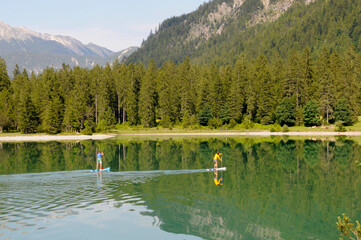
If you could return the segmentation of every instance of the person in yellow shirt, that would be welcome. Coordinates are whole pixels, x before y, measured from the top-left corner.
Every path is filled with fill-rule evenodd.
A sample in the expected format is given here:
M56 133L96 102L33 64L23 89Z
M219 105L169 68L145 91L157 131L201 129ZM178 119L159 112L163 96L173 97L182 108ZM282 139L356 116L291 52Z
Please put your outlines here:
M222 161L221 155L223 154L218 152L214 155L214 169L218 168L218 160Z
M215 175L214 180L215 185L218 186L222 185L222 184L221 181L222 183L222 178L218 179L218 171L216 170L214 170Z

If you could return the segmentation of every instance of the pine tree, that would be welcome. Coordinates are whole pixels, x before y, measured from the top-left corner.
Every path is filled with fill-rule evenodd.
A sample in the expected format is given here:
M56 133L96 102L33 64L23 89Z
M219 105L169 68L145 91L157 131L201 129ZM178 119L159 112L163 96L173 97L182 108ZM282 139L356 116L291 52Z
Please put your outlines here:
M278 52L279 51L275 51L273 56L273 60L270 67L274 85L275 106L278 106L282 99L283 99L284 93L283 85L284 75L284 66L283 61L281 57Z
M24 133L33 133L37 131L37 128L39 123L37 113L34 105L29 95L29 93L25 93L25 95L20 98L19 109L19 115L18 126L20 131Z
M259 82L257 78L255 66L255 62L251 61L250 65L249 72L250 73L246 83L245 84L245 91L246 107L247 105L246 112L248 121L250 121L254 120L255 114L256 116L257 106L257 97L259 93Z
M181 104L181 93L179 85L177 82L176 73L176 67L172 60L164 63L158 74L157 81L157 90L159 98L159 118L169 126L171 122L173 123L180 118Z
M208 75L210 84L209 86L211 89L210 95L211 99L213 114L214 112L214 117L219 118L221 109L224 104L225 95L224 91L224 87L220 76L218 68L213 64L210 67Z
M198 113L204 108L206 104L210 104L213 102L211 98L211 88L210 90L211 83L208 69L204 66L202 66L199 70L199 74L200 78L198 82L196 87L197 91L196 96L197 94L197 111Z
M320 109L319 109L317 101L313 100L309 100L305 105L303 109L304 117L304 122L305 126L318 126L321 124L320 113Z
M207 126L208 123L213 117L214 116L210 105L208 104L207 103L201 111L200 111L198 119L199 119L199 123L203 126Z
M139 101L140 87L144 74L144 69L143 65L139 65L135 66L134 64L130 64L128 67L128 73L127 77L128 81L127 84L125 101L126 109L127 120L131 125L135 125L139 123L140 122L139 115Z
M300 93L300 103L299 101L300 106L298 107L301 107L305 105L308 101L314 97L314 62L309 48L307 47L306 47L300 57L300 63L299 61L300 69L301 86Z
M346 82L344 80L344 66L341 58L339 54L335 51L330 55L330 76L332 80L335 84L335 98L338 99L342 97L343 96L348 95L345 89Z
M51 134L55 134L60 132L62 128L63 114L63 104L61 99L59 96L53 95L55 96L52 96L48 104L43 113L43 128L46 132Z
M264 55L260 55L256 62L256 77L259 82L259 86L260 86L259 90L258 99L257 118L260 120L261 124L269 124L273 122L275 111L275 93L274 88L275 84L272 81L269 65L268 61Z
M231 118L238 122L240 122L244 110L245 98L245 85L247 81L248 77L248 74L247 63L244 55L241 55L239 59L237 61L234 68L233 69L232 76L232 80L230 84L228 101L228 105L230 110L230 114Z
M18 65L19 64L16 64L14 69L13 72L13 78L15 78L21 74L20 69Z
M344 96L337 101L335 109L335 120L337 121L341 121L343 125L347 126L352 125L353 121L352 114L348 101Z
M347 52L344 61L344 66L345 68L343 72L343 77L344 95L347 99L350 105L352 116L353 121L357 121L357 116L360 114L361 110L360 106L361 102L361 87L360 83L361 75L361 58L359 54L357 54L355 49L352 45Z
M295 96L296 102L296 108L300 107L301 101L301 93L304 89L303 88L303 81L300 66L300 58L298 54L295 50L292 50L289 57L288 62L285 79L284 82L285 89L284 89L286 98L287 97L291 97Z
M196 114L196 104L197 100L196 85L197 75L193 73L195 72L194 68L190 65L190 62L188 56L178 68L178 81L177 81L181 90L181 117L184 121L188 116L188 118L191 116Z
M76 66L72 72L72 78L74 79L73 90L69 91L66 99L64 108L65 108L63 125L65 126L68 131L76 131L80 132L85 126L85 121L88 121L89 125L92 125L94 114L94 108L92 104L90 92L91 92L90 86L91 84L89 80L89 73L86 69L82 69ZM93 126L89 126L90 128Z
M288 126L294 126L295 124L296 118L296 114L295 109L296 111L296 106L294 96L293 99L289 97L287 97L283 99L283 100L280 104L276 109L276 119L278 123L282 125L286 124Z
M10 124L10 110L12 109L11 94L7 89L2 89L4 90L0 91L0 133L2 133L4 128L5 127Z
M11 83L8 75L6 67L6 63L4 59L0 57L0 92L4 89L9 89Z
M112 71L115 89L117 97L117 121L118 123L122 123L124 124L126 120L126 100L125 102L127 90L126 92L127 80L128 70L126 65L124 64L120 64L118 60L117 58L113 64L113 71Z
M139 117L140 115L142 125L146 127L151 127L155 126L156 122L156 108L157 100L156 89L156 85L157 69L154 61L150 61L149 65L141 85L139 99Z
M335 103L335 83L330 75L330 56L327 49L323 49L322 53L320 55L317 60L317 87L318 91L317 94L319 101L320 106L323 119L325 119L327 124L333 119L333 115Z

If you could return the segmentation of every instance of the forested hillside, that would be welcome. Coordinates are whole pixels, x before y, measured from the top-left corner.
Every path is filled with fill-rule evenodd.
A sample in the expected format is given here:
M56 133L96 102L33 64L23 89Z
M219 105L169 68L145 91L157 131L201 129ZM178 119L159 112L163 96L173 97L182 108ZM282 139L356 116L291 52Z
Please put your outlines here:
M198 10L189 14L164 20L155 33L151 33L147 40L143 42L141 48L129 58L127 62L141 62L146 65L153 58L158 66L170 59L176 63L184 62L185 57L189 57L191 63L202 64L214 63L218 66L229 64L234 64L240 54L244 54L250 58L255 58L263 53L267 58L271 57L274 51L278 51L282 58L287 58L292 50L301 51L307 46L310 50L313 58L319 55L323 48L338 51L342 56L351 45L355 46L356 50L360 52L361 46L360 36L361 32L361 1L343 0L273 0L269 1L259 0L229 0L225 1L215 0L203 4Z
M236 63L218 67L214 64L206 65L191 64L187 57L181 64L176 64L172 61L166 61L161 67L157 67L154 61L150 61L147 67L141 64L121 64L116 62L111 66L101 67L97 66L90 70L78 67L71 68L65 64L59 71L49 68L37 76L32 73L29 77L25 70L21 72L17 67L13 73L14 79L10 82L6 68L6 62L0 58L0 130L18 130L26 133L33 132L57 133L63 131L81 131L85 133L112 128L117 124L141 125L145 127L161 126L168 127L176 125L185 127L202 125L217 128L224 126L231 128L237 123L250 124L257 122L264 124L279 124L312 126L339 121L345 125L354 123L361 110L361 58L353 46L342 55L325 47L314 60L308 47L301 51L292 50L285 62L276 51L269 62L263 53L256 58L247 58L244 54L238 55Z

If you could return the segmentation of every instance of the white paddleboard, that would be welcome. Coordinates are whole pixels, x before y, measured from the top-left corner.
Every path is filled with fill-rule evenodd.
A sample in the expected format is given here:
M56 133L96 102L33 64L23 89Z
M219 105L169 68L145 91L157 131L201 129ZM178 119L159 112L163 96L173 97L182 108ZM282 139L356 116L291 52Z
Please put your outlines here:
M205 169L208 171L216 171L214 170L219 171L226 171L226 167L222 167L220 168L215 168Z

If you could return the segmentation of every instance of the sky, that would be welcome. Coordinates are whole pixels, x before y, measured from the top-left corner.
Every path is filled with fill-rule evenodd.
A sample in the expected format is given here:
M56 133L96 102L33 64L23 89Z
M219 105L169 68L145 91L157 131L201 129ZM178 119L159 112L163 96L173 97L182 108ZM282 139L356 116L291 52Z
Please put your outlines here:
M140 46L143 40L147 38L151 30L154 32L155 28L166 19L175 16L179 16L194 11L203 3L208 0L59 0L0 0L0 20L13 27L23 27L36 32L68 36L75 38L85 44L91 42L100 46L105 47L113 51L120 51L132 46Z

